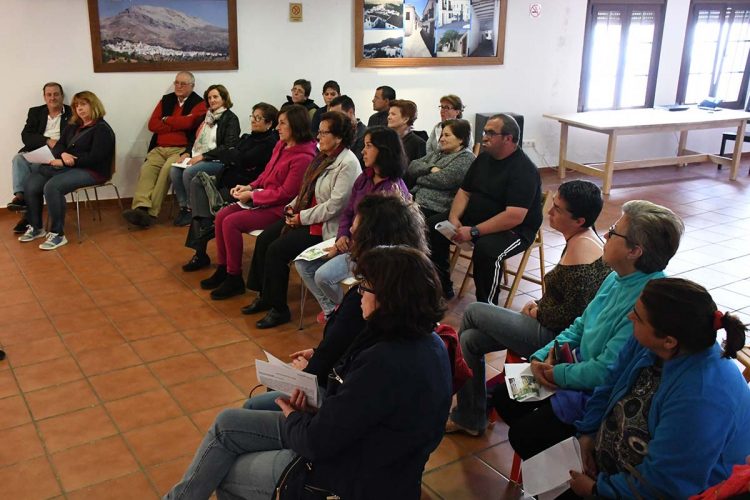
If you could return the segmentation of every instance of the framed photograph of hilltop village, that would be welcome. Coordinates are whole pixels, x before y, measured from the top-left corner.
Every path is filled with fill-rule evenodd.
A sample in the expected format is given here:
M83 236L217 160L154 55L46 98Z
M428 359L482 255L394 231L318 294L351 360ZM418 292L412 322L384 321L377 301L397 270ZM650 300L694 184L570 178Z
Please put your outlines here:
M508 0L354 0L355 46L355 67L400 67L478 65L503 65L505 31Z
M202 70L238 69L236 0L88 0L94 72Z

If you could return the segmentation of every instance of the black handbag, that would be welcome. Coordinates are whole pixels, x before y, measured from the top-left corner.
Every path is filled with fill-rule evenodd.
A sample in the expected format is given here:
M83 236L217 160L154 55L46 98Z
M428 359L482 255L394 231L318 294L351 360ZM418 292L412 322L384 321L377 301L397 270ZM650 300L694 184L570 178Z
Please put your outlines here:
M313 469L313 463L309 460L301 456L296 456L287 466L282 473L275 488L272 500L340 500L341 497L327 490L307 484L307 476Z

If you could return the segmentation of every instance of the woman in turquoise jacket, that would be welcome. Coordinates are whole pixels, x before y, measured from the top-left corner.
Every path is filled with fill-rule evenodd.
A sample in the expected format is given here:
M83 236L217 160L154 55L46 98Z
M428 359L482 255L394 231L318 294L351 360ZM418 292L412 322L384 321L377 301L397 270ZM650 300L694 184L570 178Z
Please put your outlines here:
M598 387L589 401L583 420L577 423L585 473L572 473L571 488L579 496L595 495L607 498L635 497L650 498L664 497L686 498L728 478L734 465L744 464L750 452L750 390L732 360L744 344L746 328L736 316L719 312L709 293L698 284L678 277L649 281L628 317L633 325L633 336L623 349L604 386ZM723 352L716 342L716 333L720 329L727 331Z
M632 200L623 205L623 216L605 233L606 239L602 259L613 269L581 316L551 342L531 356L531 370L538 383L557 390L556 394L540 403L515 401L509 398L504 386L499 386L493 395L493 404L502 418L509 426L509 441L513 448L522 458L526 459L575 433L574 422L582 417L586 400L595 387L605 382L608 369L615 361L626 340L632 336L632 324L626 317L644 287L650 280L664 277L663 270L677 250L684 227L682 221L668 208L643 200ZM569 346L576 356L576 363L566 363L552 360L554 341Z

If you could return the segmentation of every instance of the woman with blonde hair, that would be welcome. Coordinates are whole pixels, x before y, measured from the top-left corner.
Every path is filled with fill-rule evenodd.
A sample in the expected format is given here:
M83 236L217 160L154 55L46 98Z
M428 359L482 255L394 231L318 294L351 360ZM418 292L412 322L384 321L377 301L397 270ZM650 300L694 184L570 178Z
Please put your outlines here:
M54 158L50 163L41 165L27 177L24 189L28 207L27 217L29 222L26 232L17 239L22 242L29 242L39 238L46 238L39 248L43 250L52 250L68 243L63 231L66 205L65 195L82 187L103 183L112 176L112 164L115 148L115 135L108 123L104 120L105 110L100 100L93 92L83 91L74 95L71 104L73 114L70 122L63 131L58 142L51 150ZM42 218L42 206L46 198L49 216L49 234L45 231Z

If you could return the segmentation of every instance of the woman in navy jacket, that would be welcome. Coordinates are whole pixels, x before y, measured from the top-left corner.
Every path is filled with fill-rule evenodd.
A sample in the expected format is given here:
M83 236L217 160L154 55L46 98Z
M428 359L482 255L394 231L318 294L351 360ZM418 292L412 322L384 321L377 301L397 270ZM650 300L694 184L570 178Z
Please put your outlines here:
M451 373L445 345L433 331L444 310L441 303L439 279L429 259L419 250L402 246L383 246L367 251L357 262L357 274L361 276L362 312L369 323L333 371L324 401L318 409L307 407L305 395L296 389L290 397L276 400L283 412L230 409L220 414L204 439L182 480L164 498L207 499L215 489L219 498L270 498L277 484L287 498L341 498L349 500L393 498L419 499L422 472L430 454L440 442L451 399Z
M71 104L73 114L70 124L64 129L59 140L52 150L53 160L48 164L42 165L26 179L24 190L28 207L27 216L29 224L25 233L18 238L20 242L29 242L46 236L46 240L38 247L43 250L52 250L68 243L63 231L64 226L66 202L65 195L79 188L105 182L112 176L112 164L115 148L115 134L104 119L105 109L98 97L90 91L82 91L74 95ZM45 198L47 202L50 232L44 231L42 217L42 205Z
M746 328L736 316L718 311L709 293L701 285L679 278L666 278L649 281L628 317L633 323L633 336L625 346L611 371L607 384L597 388L587 405L584 417L577 425L586 474L572 473L571 489L579 496L593 495L608 498L688 498L729 477L734 465L744 464L746 456L750 455L750 390L731 358L744 346ZM727 331L723 353L716 341L716 332L720 329Z

